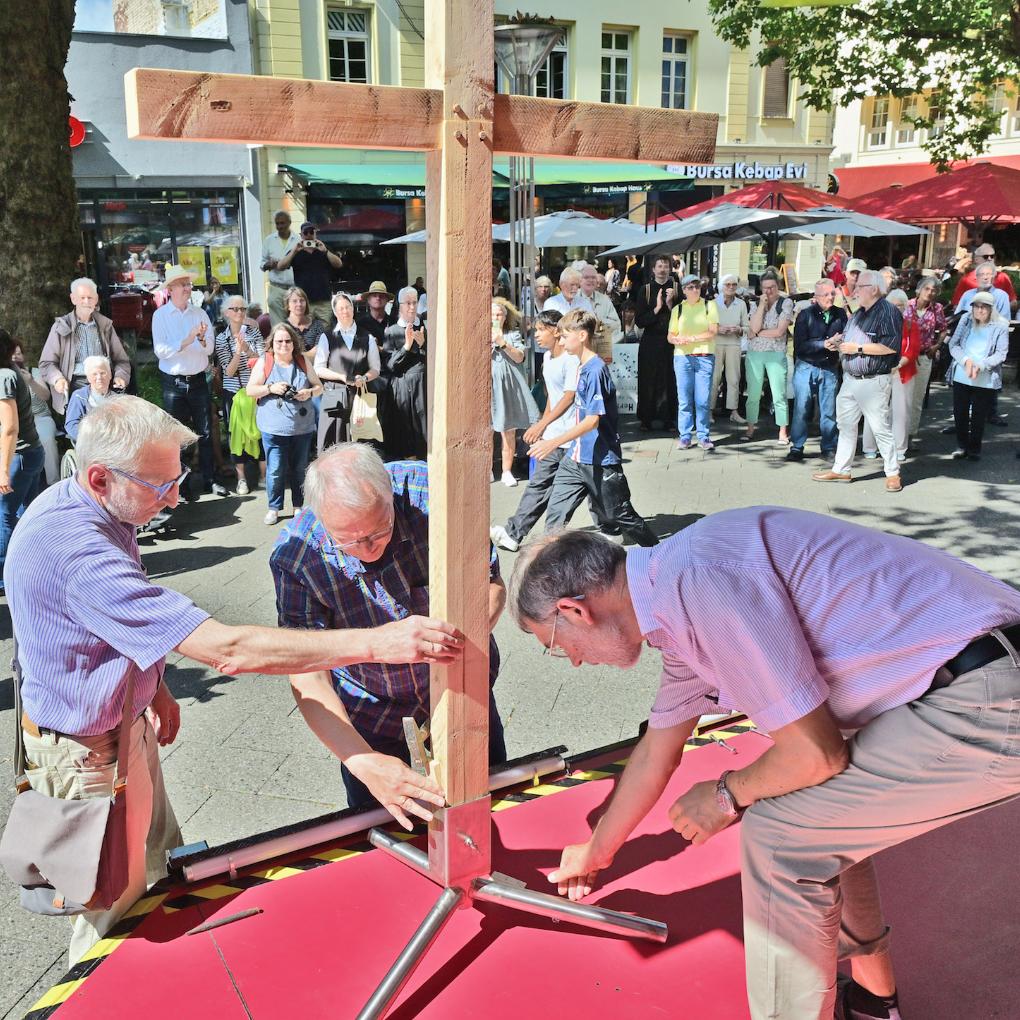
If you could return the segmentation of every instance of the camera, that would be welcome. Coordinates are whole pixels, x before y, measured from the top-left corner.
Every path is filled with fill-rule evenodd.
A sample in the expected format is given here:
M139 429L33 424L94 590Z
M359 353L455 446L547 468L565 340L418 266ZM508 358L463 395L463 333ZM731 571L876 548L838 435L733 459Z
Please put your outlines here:
M316 249L316 241L312 239L305 239L301 242L304 249Z
M287 388L281 396L281 399L288 400L295 400L297 396L298 390L292 385L288 384Z

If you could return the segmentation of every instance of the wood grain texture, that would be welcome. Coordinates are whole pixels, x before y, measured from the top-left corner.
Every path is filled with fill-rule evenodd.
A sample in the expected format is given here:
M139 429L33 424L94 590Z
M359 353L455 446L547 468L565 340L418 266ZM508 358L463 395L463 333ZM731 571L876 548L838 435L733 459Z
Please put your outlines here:
M353 148L383 148L397 150L427 150L435 147L442 110L442 94L429 90L197 72L136 68L125 74L128 137L144 139L185 139L194 141Z
M468 637L464 660L449 667L433 667L430 684L433 751L439 780L451 805L488 795L488 574L489 478L492 444L490 387L491 213L491 101L493 66L493 0L426 0L426 86L446 93L440 152L426 159L430 241L428 256L430 343L433 347L433 413L429 461L430 489L430 612L457 625Z
M710 163L714 158L719 115L643 107L543 99L499 94L495 96L494 111L495 152L503 154L583 158L593 160Z

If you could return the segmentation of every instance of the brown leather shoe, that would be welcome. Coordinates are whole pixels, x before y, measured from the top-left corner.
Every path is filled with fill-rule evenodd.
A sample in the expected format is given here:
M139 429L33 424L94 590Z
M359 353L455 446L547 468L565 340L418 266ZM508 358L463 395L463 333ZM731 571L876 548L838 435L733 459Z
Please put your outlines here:
M898 492L902 490L902 483L899 475L887 476L885 483L886 492Z
M852 481L852 476L848 474L839 473L832 470L815 473L812 476L813 480L823 482L843 482L848 483Z

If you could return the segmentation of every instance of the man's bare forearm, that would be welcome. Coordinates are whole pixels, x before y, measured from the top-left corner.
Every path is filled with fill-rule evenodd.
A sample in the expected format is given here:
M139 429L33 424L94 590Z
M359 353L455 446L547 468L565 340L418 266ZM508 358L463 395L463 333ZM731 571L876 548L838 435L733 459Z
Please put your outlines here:
M326 670L310 673L292 675L290 679L293 693L300 712L308 726L324 746L341 761L345 761L353 755L370 752L371 748L355 729L340 699L334 690L330 675Z

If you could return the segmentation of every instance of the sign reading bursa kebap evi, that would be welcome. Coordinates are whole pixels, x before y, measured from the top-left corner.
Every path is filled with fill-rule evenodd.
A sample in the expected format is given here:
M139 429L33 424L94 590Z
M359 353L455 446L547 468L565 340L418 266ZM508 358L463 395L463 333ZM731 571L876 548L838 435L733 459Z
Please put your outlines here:
M695 179L756 181L761 180L806 180L808 168L806 163L791 163L765 164L758 162L745 162L735 161L731 163L702 165L684 164L668 164L665 168L667 172Z

